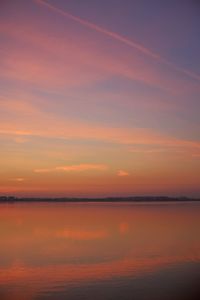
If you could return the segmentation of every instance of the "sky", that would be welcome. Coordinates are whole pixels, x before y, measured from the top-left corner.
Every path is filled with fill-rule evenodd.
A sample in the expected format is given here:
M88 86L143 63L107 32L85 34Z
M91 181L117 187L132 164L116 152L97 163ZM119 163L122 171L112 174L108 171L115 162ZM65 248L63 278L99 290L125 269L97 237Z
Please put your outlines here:
M159 195L200 197L200 56L200 2L193 0L171 0L167 1L153 0L75 0L19 0L15 1L3 0L0 4L0 195L55 197L96 197L142 195Z

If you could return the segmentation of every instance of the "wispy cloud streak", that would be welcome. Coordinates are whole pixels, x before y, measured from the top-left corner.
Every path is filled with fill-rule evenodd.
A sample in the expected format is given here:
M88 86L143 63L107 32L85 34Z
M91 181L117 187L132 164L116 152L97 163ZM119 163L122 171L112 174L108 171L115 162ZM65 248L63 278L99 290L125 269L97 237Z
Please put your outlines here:
M147 48L136 42L114 32L108 30L97 25L82 18L73 15L65 10L65 11L50 4L45 1L41 0L36 0L36 2L46 7L51 10L56 12L90 29L94 30L98 32L106 35L116 40L121 42L126 45L135 49L141 53L159 62L169 66L173 68L175 70L179 72L181 72L190 77L197 80L200 80L200 75L193 72L184 68L177 66L173 63L164 58L159 54Z
M35 173L45 173L61 171L68 172L79 172L91 170L99 171L103 171L108 169L109 168L105 165L101 164L78 164L80 165L63 166L55 167L55 168L37 169L34 170Z

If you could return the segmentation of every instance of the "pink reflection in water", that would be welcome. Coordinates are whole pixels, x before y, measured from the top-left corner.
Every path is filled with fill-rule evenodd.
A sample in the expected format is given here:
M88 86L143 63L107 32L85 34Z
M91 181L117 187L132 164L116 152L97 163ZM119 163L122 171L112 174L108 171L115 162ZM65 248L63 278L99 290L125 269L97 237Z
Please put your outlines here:
M200 221L200 207L199 203L169 204L151 204L147 205L135 204L35 204L0 205L0 286L4 288L4 299L31 299L45 291L51 292L62 287L68 288L85 284L127 278L132 279L157 272L169 268L173 268L186 263L200 263L200 239L199 235Z

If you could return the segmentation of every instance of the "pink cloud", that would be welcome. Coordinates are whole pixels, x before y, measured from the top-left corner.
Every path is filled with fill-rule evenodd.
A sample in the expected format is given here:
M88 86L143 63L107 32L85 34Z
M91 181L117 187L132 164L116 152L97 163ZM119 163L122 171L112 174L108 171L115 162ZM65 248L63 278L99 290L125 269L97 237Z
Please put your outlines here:
M5 51L3 68L0 75L5 78L23 82L52 90L64 90L66 86L71 87L89 85L113 76L121 76L136 81L140 81L148 85L155 86L174 93L182 93L191 89L199 89L198 85L177 75L180 71L175 72L164 65L162 71L157 61L151 61L151 51L145 48L148 54L145 58L143 52L134 47L132 53L113 44L100 41L97 37L92 37L86 33L84 38L74 31L73 27L65 30L65 36L60 36L55 28L53 33L43 29L41 24L35 24L33 20L32 26L24 27L24 24L3 24L4 29L3 33L15 40L15 44L8 44ZM21 43L27 45L22 47ZM48 23L52 22L49 18Z
M64 11L50 4L45 1L40 0L36 0L36 2L40 4L45 6L51 10L68 18L86 27L106 35L131 47L138 50L144 54L156 59L160 59L160 55L155 53L152 51L139 44L124 37L116 33L112 32L97 25L93 23L76 16L75 16L70 13L66 11Z
M159 54L155 52L154 52L140 44L121 35L103 28L93 23L76 16L75 16L70 13L66 11L64 11L42 0L36 0L36 2L40 4L45 6L51 10L68 18L86 27L106 35L131 47L132 48L137 50L143 54L160 62L180 72L181 72L194 79L200 80L200 75L195 73L191 71L180 67L171 62L164 58Z

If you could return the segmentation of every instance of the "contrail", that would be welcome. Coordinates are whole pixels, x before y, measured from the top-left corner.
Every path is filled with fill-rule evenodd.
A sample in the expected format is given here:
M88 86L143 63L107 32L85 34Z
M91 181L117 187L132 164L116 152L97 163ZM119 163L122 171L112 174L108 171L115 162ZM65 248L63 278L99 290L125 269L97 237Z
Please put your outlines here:
M131 47L137 50L145 55L150 57L162 63L171 67L175 70L181 72L190 77L197 80L200 80L200 75L195 73L191 71L180 67L167 60L159 55L159 54L152 51L146 48L138 43L131 40L114 32L110 31L99 26L93 23L79 17L75 16L68 12L60 9L42 0L34 0L38 3L45 6L51 10L56 12L86 27L106 35Z

